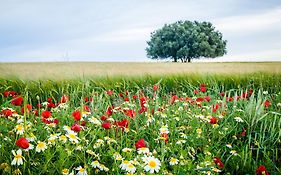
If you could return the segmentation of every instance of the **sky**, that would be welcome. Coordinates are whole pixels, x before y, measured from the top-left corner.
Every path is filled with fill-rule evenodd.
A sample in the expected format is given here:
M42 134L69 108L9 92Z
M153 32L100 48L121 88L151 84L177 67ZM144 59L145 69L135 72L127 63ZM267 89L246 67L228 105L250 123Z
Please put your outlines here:
M146 55L145 49L151 33L156 30L167 24L175 22L179 20L202 21L209 21L223 34L223 38L227 40L227 54L222 57L214 59L207 59L207 61L281 61L281 0L275 0L163 0L83 0L83 1L71 0L0 0L0 62L77 61L151 61Z

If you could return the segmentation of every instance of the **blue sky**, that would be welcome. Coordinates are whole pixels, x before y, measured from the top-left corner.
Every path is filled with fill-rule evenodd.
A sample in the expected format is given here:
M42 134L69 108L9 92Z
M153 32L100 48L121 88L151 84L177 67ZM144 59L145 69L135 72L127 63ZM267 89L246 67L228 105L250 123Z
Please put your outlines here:
M150 33L157 29L162 27L165 23L172 23L179 20L189 20L208 21L212 22L216 29L223 33L224 39L228 40L227 48L228 54L213 61L281 61L281 0L275 0L182 0L87 0L79 1L75 0L0 0L0 62L27 61L63 61L67 60L74 61L148 61L145 51L146 43L150 37Z

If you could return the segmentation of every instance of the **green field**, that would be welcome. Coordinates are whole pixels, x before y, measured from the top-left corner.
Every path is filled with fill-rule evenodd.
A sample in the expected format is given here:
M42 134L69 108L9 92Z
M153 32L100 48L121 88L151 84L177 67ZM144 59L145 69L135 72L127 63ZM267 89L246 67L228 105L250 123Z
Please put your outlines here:
M161 76L173 74L197 74L201 75L214 74L224 74L233 75L258 72L281 73L281 62L248 63L190 63L186 64L178 63L137 63L131 62L129 63L123 62L52 62L47 63L0 63L0 77L5 78L9 78L14 77L25 80L50 79L60 80L63 79L88 78L93 78L109 76L109 77L116 76L137 76L154 75Z
M169 63L0 63L0 72L0 149L0 174L62 174L66 175L83 173L92 174L124 174L128 175L137 174L183 175L190 174L260 174L281 174L281 68L281 62L274 63L193 63L189 64Z

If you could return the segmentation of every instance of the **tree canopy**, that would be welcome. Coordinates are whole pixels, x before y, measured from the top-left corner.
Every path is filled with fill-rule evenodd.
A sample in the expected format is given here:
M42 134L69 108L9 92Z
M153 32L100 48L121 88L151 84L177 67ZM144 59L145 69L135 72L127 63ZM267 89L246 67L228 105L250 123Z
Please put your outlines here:
M203 22L193 21L195 22L187 21L180 21L170 24L165 24L162 28L155 31L151 33L151 40L147 42L148 46L146 50L148 57L155 59L173 59L174 63L180 60L183 62L189 62L193 59L198 59L203 57L210 58L214 58L219 56L223 56L226 52L226 40L223 40L222 35L219 31L216 31L214 26L209 22Z

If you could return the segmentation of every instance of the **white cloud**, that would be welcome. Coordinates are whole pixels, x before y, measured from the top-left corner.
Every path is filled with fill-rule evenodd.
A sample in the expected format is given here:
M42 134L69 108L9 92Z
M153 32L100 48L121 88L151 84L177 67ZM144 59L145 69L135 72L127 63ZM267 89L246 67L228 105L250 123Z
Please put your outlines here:
M221 19L216 21L215 23L217 28L221 31L226 32L240 32L245 34L249 32L253 32L260 31L270 28L281 28L281 7L277 7L279 8L272 9L268 11L264 11L263 13L255 14L243 15L227 17Z

